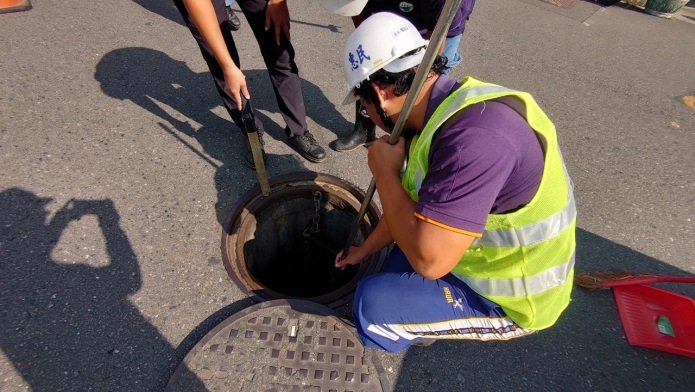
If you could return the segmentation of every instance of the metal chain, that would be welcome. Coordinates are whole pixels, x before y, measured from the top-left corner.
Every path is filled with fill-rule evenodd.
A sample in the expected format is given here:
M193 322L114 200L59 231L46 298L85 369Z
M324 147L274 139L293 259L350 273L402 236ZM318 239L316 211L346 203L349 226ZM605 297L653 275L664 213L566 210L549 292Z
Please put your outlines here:
M308 224L304 229L302 233L304 238L303 243L304 259L303 268L310 268L310 247L309 243L312 236L320 232L320 211L322 195L320 191L315 191L312 193L315 207L315 213L311 223Z
M312 193L315 207L315 213L311 224L308 225L303 231L303 237L308 238L312 235L318 234L320 231L320 209L321 205L322 195L320 191L315 191Z

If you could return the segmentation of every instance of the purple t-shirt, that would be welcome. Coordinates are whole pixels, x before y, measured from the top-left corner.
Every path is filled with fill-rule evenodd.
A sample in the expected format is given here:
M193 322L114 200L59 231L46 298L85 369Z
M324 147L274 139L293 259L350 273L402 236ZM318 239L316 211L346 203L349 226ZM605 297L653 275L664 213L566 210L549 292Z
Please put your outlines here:
M478 234L483 233L488 214L510 212L529 202L537 191L542 175L544 158L541 146L535 133L521 115L503 103L487 101L470 106L449 128L440 130L431 147L430 155L431 160L429 169L423 181L415 211L426 218L456 229ZM434 111L444 99L460 85L442 74L434 84L426 112L425 121L429 120Z

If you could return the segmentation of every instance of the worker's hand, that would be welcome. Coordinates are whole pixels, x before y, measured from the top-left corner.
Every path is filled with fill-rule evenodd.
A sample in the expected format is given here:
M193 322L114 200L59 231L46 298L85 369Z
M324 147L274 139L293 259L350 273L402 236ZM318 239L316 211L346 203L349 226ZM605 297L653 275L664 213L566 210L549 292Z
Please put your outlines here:
M365 253L364 249L361 247L351 246L345 259L341 260L343 252L342 251L336 256L335 261L335 267L343 270L349 265L355 265L360 263L370 255Z
M285 0L269 0L266 11L265 31L269 30L272 22L275 28L276 43L280 46L281 36L283 31L289 41L290 39L290 20L288 8Z
M241 98L242 94L246 99L251 99L243 72L237 66L233 66L223 70L225 83L232 97L237 104L238 110L242 111L242 102Z
M375 178L378 179L382 176L387 175L398 175L403 165L405 153L405 140L401 137L396 144L392 145L388 143L389 135L384 135L373 143L368 149L368 164L371 171Z

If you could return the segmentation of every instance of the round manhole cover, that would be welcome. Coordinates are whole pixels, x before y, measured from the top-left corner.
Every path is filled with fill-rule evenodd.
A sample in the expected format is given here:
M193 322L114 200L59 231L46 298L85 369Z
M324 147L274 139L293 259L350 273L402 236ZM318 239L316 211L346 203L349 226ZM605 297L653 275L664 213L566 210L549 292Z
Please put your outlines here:
M324 306L303 300L281 299L257 304L231 316L215 327L191 350L178 367L167 385L168 391L298 391L334 392L353 391L390 391L390 385L377 357L371 352L366 351L352 328L339 319L332 310Z

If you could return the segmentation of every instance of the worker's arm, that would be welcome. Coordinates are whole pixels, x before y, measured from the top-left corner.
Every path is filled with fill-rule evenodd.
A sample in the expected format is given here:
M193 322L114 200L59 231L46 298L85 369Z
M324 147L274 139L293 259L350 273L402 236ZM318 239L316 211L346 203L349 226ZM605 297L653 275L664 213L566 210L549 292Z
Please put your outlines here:
M274 25L276 39L276 43L280 45L281 36L283 31L289 41L290 39L290 20L288 7L285 0L269 0L266 11L265 30L270 30L271 24Z
M215 58L222 68L226 85L238 106L239 111L242 109L241 100L241 94L248 100L250 97L244 75L241 71L235 64L230 55L221 32L211 0L183 0L186 8L204 40L210 48Z
M376 141L368 150L368 163L376 182L376 187L380 197L383 209L383 218L386 222L391 236L401 249L416 272L427 279L437 279L452 271L475 238L423 220L414 215L415 203L409 196L403 188L398 174L402 166L404 155L404 142L402 137L396 145L388 144L388 137L384 136Z
M374 230L367 238L361 246L352 246L348 252L348 256L344 259L342 259L342 251L337 255L335 261L335 267L343 269L348 265L353 265L358 264L373 254L379 251L393 242L390 232L385 220L381 219Z

